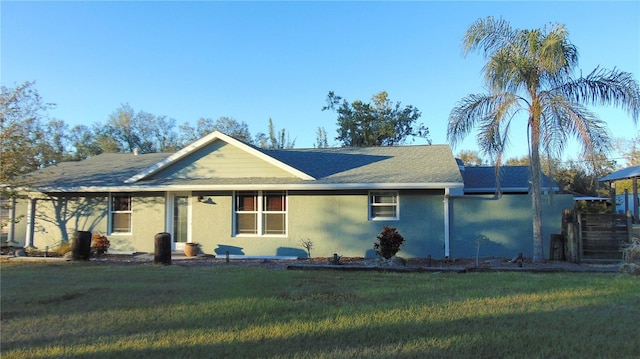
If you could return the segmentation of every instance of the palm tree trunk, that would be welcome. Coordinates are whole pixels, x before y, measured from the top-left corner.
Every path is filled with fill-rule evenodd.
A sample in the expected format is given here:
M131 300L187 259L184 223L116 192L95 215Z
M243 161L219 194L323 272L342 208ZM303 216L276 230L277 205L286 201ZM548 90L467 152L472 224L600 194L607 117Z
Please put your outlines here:
M533 211L533 262L543 262L545 259L543 244L542 223L542 216L541 199L542 195L541 184L541 166L539 150L540 143L539 118L537 122L535 118L531 122L531 153L530 155L531 159L530 163L531 179L532 213Z

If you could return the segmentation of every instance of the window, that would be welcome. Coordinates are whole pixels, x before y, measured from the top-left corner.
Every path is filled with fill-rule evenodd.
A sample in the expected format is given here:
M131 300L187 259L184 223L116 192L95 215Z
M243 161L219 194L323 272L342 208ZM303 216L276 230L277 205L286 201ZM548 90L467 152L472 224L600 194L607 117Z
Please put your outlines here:
M287 217L286 196L286 192L276 191L244 191L235 193L235 235L286 235L286 223Z
M369 216L370 220L399 220L398 192L370 192L369 197Z
M258 192L242 192L236 194L236 234L258 234Z
M131 233L131 219L132 215L131 202L132 199L131 194L111 194L110 207L110 212L111 228L110 233Z

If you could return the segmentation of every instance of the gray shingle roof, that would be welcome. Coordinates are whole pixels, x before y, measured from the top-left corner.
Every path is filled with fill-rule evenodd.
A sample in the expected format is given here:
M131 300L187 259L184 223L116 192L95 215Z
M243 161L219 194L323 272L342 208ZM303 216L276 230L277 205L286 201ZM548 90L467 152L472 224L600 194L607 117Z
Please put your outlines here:
M495 167L473 167L465 167L462 173L464 181L466 193L493 193L496 189L496 184ZM529 166L502 166L500 169L500 187L502 192L515 192L528 193L530 186L530 173ZM542 174L542 178L543 188L551 185L557 190L557 184L553 183L548 176Z
M280 161L288 164L316 178L319 183L461 183L462 179L456 163L449 146L445 145L348 148L309 149L295 150L267 150L263 152Z
M173 187L190 187L197 189L213 188L258 185L297 188L307 186L322 188L355 186L359 188L373 188L381 184L410 188L441 188L462 186L462 177L449 146L443 145L418 146L353 148L303 149L277 150L258 150L280 162L295 168L315 178L315 180L307 180L295 178L232 178L182 179L142 178L134 183L124 183L131 177L168 158L171 154L167 153L134 155L130 154L102 154L80 162L66 162L37 171L29 175L29 183L31 187L54 191L88 191L130 189L150 190Z
M25 177L26 184L31 187L51 187L55 188L88 187L119 186L123 184L125 180L148 167L168 157L171 153L156 153L135 155L131 153L104 153L82 161L64 162L33 172Z

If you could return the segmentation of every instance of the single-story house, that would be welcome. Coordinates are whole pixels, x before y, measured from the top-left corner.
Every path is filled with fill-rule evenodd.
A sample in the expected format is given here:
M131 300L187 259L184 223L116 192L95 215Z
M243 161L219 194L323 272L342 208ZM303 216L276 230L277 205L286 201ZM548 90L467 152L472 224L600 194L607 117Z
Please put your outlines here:
M307 256L301 240L309 240L313 243L312 256L330 256L334 253L349 256L373 257L373 244L385 224L395 227L407 240L399 255L406 257L470 257L476 253L470 242L475 236L484 235L492 242L482 254L510 256L521 252L529 256L532 252L532 229L531 200L528 194L528 179L515 183L505 168L504 196L495 195L495 182L491 189L472 179L485 176L486 168L460 168L448 145L270 150L258 148L216 131L174 153L106 153L78 162L66 162L34 172L27 177L28 185L16 201L10 217L23 219L9 228L9 241L28 247L52 247L70 238L74 231L83 230L107 235L111 243L110 251L154 252L154 236L161 232L171 233L174 250L180 250L189 242L198 242L203 253L255 256ZM546 204L543 219L545 237L560 230L562 208L571 208L571 196L556 194Z

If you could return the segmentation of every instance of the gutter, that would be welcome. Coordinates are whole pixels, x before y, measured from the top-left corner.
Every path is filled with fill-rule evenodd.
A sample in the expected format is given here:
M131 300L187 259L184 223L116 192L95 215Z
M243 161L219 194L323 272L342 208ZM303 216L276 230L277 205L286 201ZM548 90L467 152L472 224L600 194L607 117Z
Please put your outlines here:
M98 187L88 186L66 187L36 187L31 189L23 188L24 191L75 193L127 192L152 192L175 191L209 191L218 190L222 191L235 190L344 190L351 189L364 190L387 189L401 190L406 189L436 189L463 188L463 184L456 182L445 182L443 183L360 183L326 184L231 184L209 185L172 185L150 186L137 185L129 186L102 186Z

